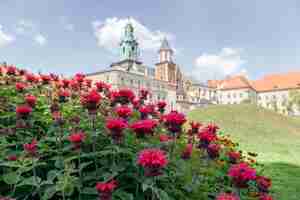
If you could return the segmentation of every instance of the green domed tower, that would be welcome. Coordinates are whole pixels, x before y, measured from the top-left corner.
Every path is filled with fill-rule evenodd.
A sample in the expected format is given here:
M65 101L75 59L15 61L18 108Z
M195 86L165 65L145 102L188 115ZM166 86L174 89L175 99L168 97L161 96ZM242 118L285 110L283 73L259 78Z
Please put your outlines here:
M138 43L134 35L134 29L131 23L129 21L128 23L125 27L125 32L120 44L120 50L121 60L132 60L137 61L139 56L139 52Z

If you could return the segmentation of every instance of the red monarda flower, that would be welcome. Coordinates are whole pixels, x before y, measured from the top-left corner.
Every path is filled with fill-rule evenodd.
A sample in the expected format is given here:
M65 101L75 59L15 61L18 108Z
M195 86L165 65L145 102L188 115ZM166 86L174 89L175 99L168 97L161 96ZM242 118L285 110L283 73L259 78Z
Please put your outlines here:
M59 76L55 74L51 73L50 72L50 76L53 81L59 81Z
M163 134L159 136L160 143L161 142L167 142L172 140L173 138L168 135Z
M85 77L85 75L80 73L76 73L78 74L75 74L74 78L78 83L82 83L84 81Z
M106 91L104 90L109 90L111 86L108 84L102 81L98 81L100 82L96 82L95 85L98 91L101 92Z
M27 85L26 84L21 82L17 82L15 85L17 91L20 92L24 91L25 90Z
M142 100L146 100L149 93L149 91L145 89L141 89L139 92L139 98Z
M241 157L241 153L239 152L233 151L231 151L227 153L230 163L235 164L239 161Z
M127 104L133 101L135 97L135 96L133 91L129 89L120 89L116 94L115 92L113 98L116 103Z
M42 81L43 84L49 84L49 83L51 80L51 76L49 75L40 75L40 77Z
M17 71L17 68L13 66L8 66L7 69L6 74L11 75L16 75Z
M29 116L29 115L32 111L32 108L30 106L26 105L21 105L16 108L16 112L17 116L22 117L20 118L25 118Z
M209 157L212 159L214 159L218 157L219 156L219 152L221 148L220 145L216 144L209 144L207 148L207 152Z
M148 105L144 105L146 106L141 106L139 109L139 111L141 115L141 119L147 119L148 115L152 113L153 111L153 110L152 106Z
M159 101L157 104L158 110L162 115L165 111L165 107L166 109L167 103L164 101Z
M216 131L220 128L216 125L214 124L210 124L205 127L205 131L215 134L218 132Z
M26 81L33 83L38 82L38 77L37 77L33 74L27 73L25 76Z
M32 156L36 155L37 151L37 140L35 139L33 139L31 143L24 144L23 147L26 152L30 155Z
M264 176L257 176L256 181L258 188L260 192L265 192L265 193L269 191L269 189L272 185L272 183L271 179Z
M261 194L259 198L259 200L273 200L272 196L267 194Z
M81 145L81 144L85 139L86 136L84 132L79 132L77 133L73 133L68 137L69 141L73 143L75 149L79 149Z
M37 99L36 97L30 94L29 94L25 96L25 102L31 107L35 107Z
M171 133L175 134L181 131L181 128L182 126L186 121L185 115L176 111L171 111L170 113L164 116L164 120L166 125L168 129Z
M58 94L59 98L59 101L62 102L66 102L68 97L72 96L71 95L71 93L66 89L61 89Z
M83 95L81 98L81 103L87 108L89 112L95 112L97 109L97 107L101 99L101 95L95 90L90 91L88 94Z
M116 189L118 184L117 185L117 181L113 180L112 180L108 182L99 182L96 184L96 188L99 194L100 200L111 200L112 198L112 192Z
M192 144L187 144L181 155L181 158L185 160L190 159L192 154L193 146Z
M117 107L115 110L115 111L119 117L126 119L132 115L132 109L129 107L124 105L124 106Z
M216 200L240 200L240 198L236 195L233 193L220 193L216 198Z
M192 121L191 123L190 121L191 131L192 129L192 134L194 134L198 133L199 129L202 125L201 123Z
M137 163L145 169L145 176L157 176L163 174L159 171L163 168L168 164L168 160L166 156L165 152L159 149L144 149L139 153Z
M139 109L141 104L140 103L140 99L139 98L135 98L132 102L132 104L134 108L135 109Z
M66 79L64 79L63 78L62 83L63 88L68 88L70 84L70 80Z
M154 131L154 129L157 125L158 124L156 120L150 119L146 119L148 120L141 120L134 123L129 127L136 133L137 137L144 137L146 135L152 135Z
M205 130L206 131L199 132L199 134L197 136L200 141L199 147L202 148L207 148L209 144L213 141L217 139L217 138L216 134L210 132Z
M90 88L92 85L92 80L88 79L85 79L84 82L86 86L86 87Z
M249 181L257 179L256 178L256 170L252 168L246 163L242 162L242 163L232 165L230 169L229 168L228 177L229 175L232 179L232 180L236 187L243 188L247 187Z
M7 160L12 161L16 161L17 160L17 156L15 155L9 155L7 158Z
M106 122L106 128L110 130L113 141L118 144L119 143L121 143L123 136L123 130L128 127L128 126L127 122L123 119L108 119Z

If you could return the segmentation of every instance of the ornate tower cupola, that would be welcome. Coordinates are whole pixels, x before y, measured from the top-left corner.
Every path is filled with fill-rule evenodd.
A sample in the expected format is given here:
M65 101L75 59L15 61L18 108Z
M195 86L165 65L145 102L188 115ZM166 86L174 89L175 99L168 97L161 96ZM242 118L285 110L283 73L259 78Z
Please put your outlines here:
M121 41L120 46L120 51L121 59L124 60L132 60L137 61L139 56L139 52L138 43L134 35L134 29L131 23L129 21L125 27L125 30L124 35Z
M170 48L168 40L165 37L162 42L161 46L159 50L159 61L160 63L167 62L171 62L169 63L173 62L173 57L172 59L173 54L173 50Z

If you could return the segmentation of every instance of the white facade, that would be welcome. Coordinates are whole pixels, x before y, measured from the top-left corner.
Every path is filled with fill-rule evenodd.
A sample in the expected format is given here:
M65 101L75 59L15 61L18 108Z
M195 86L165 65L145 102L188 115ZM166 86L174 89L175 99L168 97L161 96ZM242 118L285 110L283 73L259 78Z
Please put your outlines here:
M249 88L241 88L239 89L235 89L221 90L217 90L217 95L218 103L221 104L239 104L245 101L249 100L255 100L255 91Z

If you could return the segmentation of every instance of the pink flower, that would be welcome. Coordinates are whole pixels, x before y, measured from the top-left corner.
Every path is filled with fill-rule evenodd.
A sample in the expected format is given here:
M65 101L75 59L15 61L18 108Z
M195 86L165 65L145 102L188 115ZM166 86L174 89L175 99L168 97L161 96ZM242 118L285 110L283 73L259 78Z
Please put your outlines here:
M43 84L48 84L51 80L51 76L49 75L40 75L40 77L42 81Z
M167 135L163 134L159 136L160 143L161 142L167 142L173 139L173 138Z
M28 73L25 75L26 81L33 83L38 82L38 77L37 77L33 74Z
M99 103L101 99L101 95L95 90L91 90L90 92L86 94L81 96L81 102L83 106L87 108L90 113L94 113L97 109Z
M257 176L256 178L256 182L259 190L262 192L268 192L270 187L272 186L272 183L271 179L263 176Z
M25 100L27 104L31 107L35 107L37 99L36 97L30 94L28 94L27 96L26 94Z
M144 137L146 135L152 135L154 131L154 129L157 125L158 124L156 120L151 119L147 119L145 120L141 120L134 123L129 127L135 132L138 137Z
M16 90L19 92L21 92L25 90L27 85L26 84L21 82L18 82L14 85L16 86Z
M216 198L216 200L240 200L240 198L236 195L233 193L220 193Z
M217 138L216 134L210 132L206 130L205 130L201 132L199 132L197 136L200 141L199 147L203 148L207 148L209 144L213 141L217 139Z
M116 189L118 184L117 181L113 180L112 180L108 182L99 182L96 184L96 188L99 194L100 200L111 200L112 198L112 192Z
M209 144L207 148L207 151L208 155L211 159L215 159L215 158L219 157L219 152L221 148L220 145L216 144Z
M165 107L167 106L167 103L164 101L159 101L157 104L158 110L162 115L165 111Z
M32 108L26 105L21 105L16 108L16 112L17 116L18 116L22 118L27 118L32 111Z
M119 89L121 90L111 93L111 98L113 102L117 103L121 103L122 105L127 104L133 101L135 97L135 96L132 90L128 89Z
M141 100L146 100L149 93L149 91L145 89L141 89L140 92L140 96L139 96Z
M138 156L138 162L137 160L138 165L142 166L145 170L145 176L156 176L161 175L161 174L160 170L166 166L168 164L168 160L166 156L165 152L159 149L145 149L141 151Z
M141 119L147 119L148 115L153 112L153 110L152 106L146 105L145 106L141 106L139 109L139 111L141 115Z
M194 134L198 133L199 129L202 125L201 123L192 121L191 123L190 121L191 131L192 129L192 134Z
M8 66L6 73L9 75L16 75L17 69L16 67L12 66Z
M80 73L76 73L78 74L75 74L74 78L78 83L82 83L84 81L85 77L85 75Z
M59 100L62 104L62 102L66 102L68 97L72 96L71 95L69 91L70 90L65 89L61 89L61 91L60 89L58 93L59 99Z
M99 92L103 92L105 90L109 90L111 86L108 84L104 82L100 81L98 82L96 82L95 85L97 89Z
M37 140L35 139L33 139L31 143L24 144L23 147L26 152L32 156L36 155L37 151Z
M132 109L129 107L124 105L124 106L117 107L115 110L115 111L119 117L126 119L132 115Z
M84 132L76 132L78 133L73 133L68 137L69 141L73 143L75 148L75 149L79 149L81 145L81 144L84 140L86 136Z
M7 160L12 161L16 161L17 160L17 156L15 155L9 155L7 158Z
M185 115L176 111L171 111L171 112L163 117L163 118L168 129L168 130L174 134L175 134L181 131L181 128L182 126L186 121Z
M256 178L256 170L252 168L246 163L242 162L242 163L232 165L230 169L229 168L228 177L229 175L232 179L236 187L243 188L247 187L249 185L247 185L249 181L257 179Z
M232 152L228 152L227 154L229 158L229 161L233 164L235 164L240 160L241 156L240 152L230 151Z
M123 130L127 128L128 126L127 122L123 119L108 119L106 122L106 128L110 130L112 138L116 144L121 143L123 136Z

